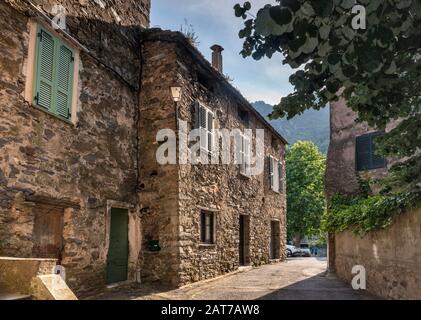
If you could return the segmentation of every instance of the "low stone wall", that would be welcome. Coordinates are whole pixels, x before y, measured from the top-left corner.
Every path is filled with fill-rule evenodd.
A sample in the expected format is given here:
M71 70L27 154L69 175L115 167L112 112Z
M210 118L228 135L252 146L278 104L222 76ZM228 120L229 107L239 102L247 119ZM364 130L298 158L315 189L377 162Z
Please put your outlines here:
M421 299L421 209L416 209L402 214L396 218L394 224L383 230L372 232L363 237L356 236L349 231L337 234L335 238L336 254L335 264L337 275L347 282L351 282L353 276L351 270L354 265L361 265L365 267L367 278L367 291L377 296L389 299Z
M30 259L6 257L0 257L0 292L6 292L24 294L31 294L31 282L33 278L38 276L52 274L57 261L54 259Z

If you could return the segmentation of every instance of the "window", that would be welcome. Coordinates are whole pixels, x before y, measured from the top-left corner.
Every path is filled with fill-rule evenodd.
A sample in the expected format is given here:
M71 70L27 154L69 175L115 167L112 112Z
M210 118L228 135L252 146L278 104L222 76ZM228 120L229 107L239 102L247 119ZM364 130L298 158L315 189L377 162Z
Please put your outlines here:
M213 132L214 126L213 122L214 118L214 113L200 103L196 103L196 128L200 129L201 133L200 134L200 147L208 152L212 152L213 137Z
M240 151L241 159L240 169L240 173L246 176L250 176L251 153L251 143L249 137L244 135L241 135L241 147Z
M359 171L374 169L378 168L382 168L386 166L386 160L381 156L376 154L375 149L375 138L383 134L379 132L374 132L364 135L360 136L356 138L356 169Z
M271 191L272 190L276 192L283 192L284 190L284 170L282 162L277 160L271 156L269 156L269 179Z
M239 116L243 123L247 126L249 125L249 113L243 109L242 108L238 108L238 112Z
M210 211L202 210L201 209L201 213L200 232L201 242L205 244L214 244L214 213Z
M42 27L38 25L35 53L34 88L33 93L34 93L33 102L35 105L55 115L65 119L70 120L72 112L73 78L74 74L74 53L73 49Z

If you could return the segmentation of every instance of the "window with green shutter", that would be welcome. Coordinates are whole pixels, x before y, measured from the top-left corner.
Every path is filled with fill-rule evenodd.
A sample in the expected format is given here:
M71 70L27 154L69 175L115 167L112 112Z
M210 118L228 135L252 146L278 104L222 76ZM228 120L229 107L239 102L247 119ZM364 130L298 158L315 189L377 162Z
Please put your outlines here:
M380 132L375 132L360 136L356 138L356 167L357 171L369 170L374 169L381 168L386 166L386 160L381 156L376 153L375 146L375 138L383 134Z
M42 27L39 26L37 35L36 56L36 63L34 87L35 94L34 99L35 105L44 109L53 114L65 119L70 119L72 102L74 63L74 50Z

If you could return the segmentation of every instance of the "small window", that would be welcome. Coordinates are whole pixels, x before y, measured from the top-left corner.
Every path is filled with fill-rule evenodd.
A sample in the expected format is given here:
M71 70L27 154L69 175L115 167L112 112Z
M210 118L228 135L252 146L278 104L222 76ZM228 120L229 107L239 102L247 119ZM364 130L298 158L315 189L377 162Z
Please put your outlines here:
M277 160L271 156L269 156L269 178L270 186L271 190L282 193L284 190L284 170L282 162Z
M201 228L200 232L201 242L205 244L214 244L214 213L210 211L202 210L201 211L201 220L200 224Z
M249 125L249 112L248 112L245 110L241 108L238 108L238 111L239 117L243 123L247 126Z
M369 134L363 135L356 138L356 167L357 171L369 170L373 169L382 168L386 166L386 159L376 153L375 146L375 141L376 137L383 135L381 132L374 132Z
M211 152L214 141L213 137L214 125L214 115L212 111L201 104L196 102L196 128L201 129L200 138L200 147L208 152Z
M33 101L35 105L55 115L68 120L71 118L72 108L73 81L74 71L74 52L72 48L68 46L58 38L54 36L43 27L39 26L37 35L34 80L34 94Z
M278 147L278 142L276 138L272 135L271 138L271 145L273 149L274 147L275 151Z

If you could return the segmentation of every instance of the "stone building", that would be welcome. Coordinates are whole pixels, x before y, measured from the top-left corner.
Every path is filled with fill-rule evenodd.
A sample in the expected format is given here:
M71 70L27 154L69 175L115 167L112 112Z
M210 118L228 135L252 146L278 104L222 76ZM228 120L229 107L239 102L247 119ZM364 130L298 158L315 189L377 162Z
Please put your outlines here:
M403 213L396 217L392 225L382 230L370 232L365 237L359 237L348 231L329 236L329 269L343 279L350 282L353 277L352 270L353 266L358 265L364 266L367 274L367 290L373 294L386 298L397 299L421 299L421 277L419 273L419 264L421 260L421 240L419 234L421 226L421 209L415 209ZM361 181L367 179L374 179L386 176L390 167L396 159L385 159L375 153L375 137L382 133L364 124L356 122L357 114L349 108L344 100L340 100L331 104L330 114L331 124L330 144L328 152L325 182L326 193L328 200L336 193L343 195L354 196L361 193ZM391 123L386 127L387 131L397 123ZM374 185L373 192L379 192Z
M149 29L150 0L89 0L69 1L8 0L0 2L0 213L0 256L54 258L66 268L66 282L80 297L92 294L108 284L124 281L152 281L177 286L236 270L239 265L257 265L284 258L285 234L285 207L284 155L286 141L260 116L222 74L222 47L214 47L213 67L182 34ZM224 165L158 164L155 153L160 144L156 139L159 129L177 129L181 120L193 127L198 105L206 112L206 119L216 128L263 129L265 133L265 172L255 176L242 175L240 165ZM53 28L50 19L57 15L57 2L66 8L66 31ZM180 89L181 99L176 103L170 87Z

